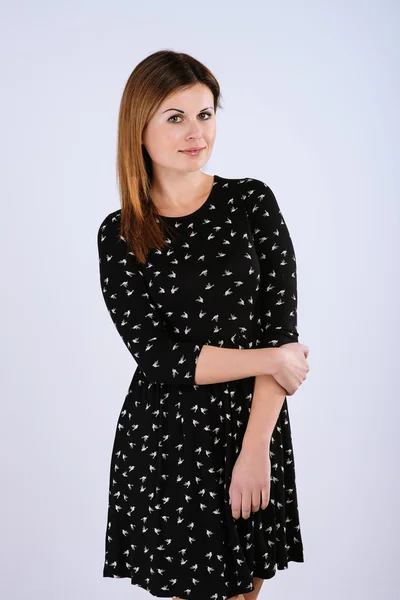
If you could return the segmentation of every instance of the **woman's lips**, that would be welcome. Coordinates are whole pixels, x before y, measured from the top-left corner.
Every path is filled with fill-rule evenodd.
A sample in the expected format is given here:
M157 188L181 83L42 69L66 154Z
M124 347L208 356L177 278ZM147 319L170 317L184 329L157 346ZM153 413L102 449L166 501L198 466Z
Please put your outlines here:
M198 156L204 149L205 148L200 148L200 149L193 151L188 151L190 150L184 151L180 151L183 153L187 155L188 156Z

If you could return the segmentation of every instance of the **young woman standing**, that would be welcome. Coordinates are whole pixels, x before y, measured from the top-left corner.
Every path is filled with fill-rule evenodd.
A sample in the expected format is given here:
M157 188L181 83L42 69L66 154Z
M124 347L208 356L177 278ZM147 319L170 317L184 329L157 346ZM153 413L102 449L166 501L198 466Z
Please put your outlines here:
M296 489L294 457L286 395L292 395L306 378L308 348L298 342L296 270L294 247L273 191L265 182L251 177L231 178L207 175L200 170L210 158L216 135L216 114L220 98L219 84L206 67L186 54L161 50L143 60L130 75L121 100L118 136L118 174L122 207L105 216L97 233L102 294L114 324L137 365L119 417L112 454L103 576L129 579L155 596L195 600L226 600L243 595L247 600L256 599L263 580L273 577L277 569L286 569L290 561L304 562Z

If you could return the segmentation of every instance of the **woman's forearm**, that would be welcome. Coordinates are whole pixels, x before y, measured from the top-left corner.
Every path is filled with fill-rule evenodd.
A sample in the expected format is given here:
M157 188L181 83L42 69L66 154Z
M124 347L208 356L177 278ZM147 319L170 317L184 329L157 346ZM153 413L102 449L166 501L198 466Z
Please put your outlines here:
M273 376L268 374L256 376L252 403L249 418L242 444L242 449L246 450L249 449L254 450L257 446L266 444L269 446L270 440L282 407L286 394L286 390L275 380Z
M200 385L230 381L258 375L271 374L275 371L278 358L279 348L243 349L235 349L204 345L199 355L195 373L195 383Z

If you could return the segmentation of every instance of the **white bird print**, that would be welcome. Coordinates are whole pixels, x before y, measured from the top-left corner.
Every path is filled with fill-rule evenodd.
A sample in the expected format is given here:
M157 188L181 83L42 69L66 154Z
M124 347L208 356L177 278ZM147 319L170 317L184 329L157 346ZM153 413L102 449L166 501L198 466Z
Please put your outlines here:
M169 218L177 238L164 234L165 247L151 249L142 265L119 232L121 210L115 211L101 224L98 234L100 287L112 320L137 366L118 418L110 468L110 485L104 566L104 576L129 578L131 582L161 597L222 600L252 588L253 564L247 563L249 555L257 557L258 572L269 579L278 568L286 568L291 560L303 561L288 408L285 399L270 441L271 496L267 510L251 514L248 520L236 523L231 514L228 491L232 469L239 454L253 400L254 378L247 378L208 385L195 384L195 369L202 345L242 349L273 347L298 340L297 319L296 261L288 230L269 186L253 178L232 179L216 178L210 200L189 218ZM185 538L179 535L180 526L191 534ZM236 539L233 546L223 542ZM222 284L231 276L227 288Z

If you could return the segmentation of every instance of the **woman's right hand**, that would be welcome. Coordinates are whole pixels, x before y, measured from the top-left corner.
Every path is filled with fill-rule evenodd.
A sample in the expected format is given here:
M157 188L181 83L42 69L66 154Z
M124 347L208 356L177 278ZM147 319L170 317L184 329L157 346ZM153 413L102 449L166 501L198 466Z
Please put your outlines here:
M275 368L272 374L275 379L286 391L288 396L293 395L306 378L310 368L306 359L309 353L309 348L303 344L298 342L281 345L277 350L277 356Z

